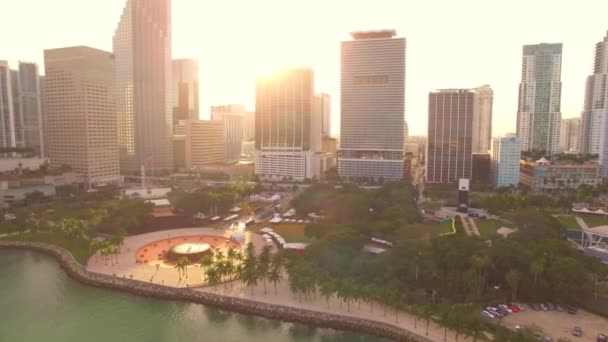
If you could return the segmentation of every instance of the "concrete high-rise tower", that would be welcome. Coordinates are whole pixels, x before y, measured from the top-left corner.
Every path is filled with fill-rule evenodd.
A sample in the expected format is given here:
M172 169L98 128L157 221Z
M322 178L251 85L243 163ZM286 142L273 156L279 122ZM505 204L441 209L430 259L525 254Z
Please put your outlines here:
M47 127L51 167L56 168L67 165L84 178L85 182L90 185L106 184L120 180L117 122L114 60L111 53L84 46L44 50L45 68Z
M567 152L580 151L579 145L580 139L580 128L581 118L569 118L567 119L562 119L560 131L560 152Z
M13 88L11 78L12 74L8 62L4 61L0 61L0 147L5 148L16 147L15 137L14 116L14 110L12 88Z
M472 149L473 153L487 153L491 149L492 125L493 90L489 85L484 85L484 86L473 89L475 93L474 102L473 128L472 137Z
M125 7L114 36L113 42L116 70L116 81L120 162L121 172L125 174L138 174L144 164L148 176L173 171L172 124L173 126L171 83L172 79L171 40L171 0L127 0Z
M607 126L603 126L602 123L604 112L608 107L608 32L603 40L596 44L594 57L592 74L587 77L586 84L584 106L581 115L581 133L579 137L579 151L583 154L599 154L602 136L606 134L606 130Z
M241 156L243 138L244 138L245 109L243 105L233 104L229 105L211 106L211 119L215 121L222 121L224 124L224 129L225 161L234 162L239 160Z
M517 135L520 139L522 151L544 151L548 154L559 154L559 141L561 118L560 106L561 96L561 77L562 43L552 44L541 43L541 44L523 46L521 81L519 88L519 96L517 118Z
M338 165L340 176L351 178L401 179L403 175L403 164L405 109L405 58L406 42L405 38L395 38L396 34L394 30L355 32L351 34L354 40L341 42L341 124L340 143L341 149Z

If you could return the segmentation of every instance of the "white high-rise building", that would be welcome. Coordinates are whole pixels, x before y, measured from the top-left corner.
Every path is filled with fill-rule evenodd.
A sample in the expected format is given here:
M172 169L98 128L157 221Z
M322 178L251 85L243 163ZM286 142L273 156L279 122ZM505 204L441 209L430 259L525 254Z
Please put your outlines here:
M580 129L581 118L569 118L567 119L562 119L560 131L560 152L570 152L579 151Z
M82 176L87 185L101 185L120 180L117 123L114 59L111 53L84 46L64 48L44 50L45 69L47 125L50 163L52 168L59 168L64 165L70 166L72 170Z
M116 69L116 81L120 161L121 172L125 174L138 174L144 164L148 175L161 174L173 171L173 161L172 126L173 122L172 105L171 12L171 0L127 0L113 39L113 47Z
M315 106L316 110L321 112L321 116L322 132L323 137L331 137L331 98L329 94L323 93L316 93L315 96Z
M491 147L492 118L493 98L493 89L488 85L484 85L484 86L473 89L475 94L474 97L474 105L472 135L472 153L488 153Z
M491 168L492 178L496 187L510 186L512 185L517 186L519 182L520 170L520 158L521 154L519 138L514 133L500 137L494 137L492 141L491 152Z
M382 30L351 33L353 40L341 42L341 126L340 141L341 149L338 166L340 176L351 178L401 179L403 175L404 124L405 120L405 58L406 42L405 38L395 38L396 30Z
M12 89L11 72L8 62L4 61L0 61L0 147L5 148L16 147L15 137L14 116L14 110Z
M561 118L560 106L561 96L561 77L562 43L552 44L541 43L541 44L523 46L521 81L519 88L519 96L517 118L517 135L520 139L522 151L544 151L548 154L559 154L559 141Z
M242 149L242 144L244 137L245 109L243 105L233 104L229 105L211 106L211 119L215 121L221 121L224 123L225 155L225 161L232 162L240 160Z
M583 110L581 114L581 133L579 137L580 146L579 151L583 154L599 154L602 137L606 135L606 129L608 126L602 126L603 114L608 106L608 32L603 40L597 43L595 49L593 68L592 75L588 76L586 82L585 97Z

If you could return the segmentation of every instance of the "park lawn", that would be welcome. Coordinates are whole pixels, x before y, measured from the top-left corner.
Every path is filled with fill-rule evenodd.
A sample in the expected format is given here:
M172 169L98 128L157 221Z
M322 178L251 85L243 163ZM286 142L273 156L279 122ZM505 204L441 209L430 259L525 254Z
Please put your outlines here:
M474 220L477 226L481 237L483 239L489 238L491 235L496 233L496 231L502 227L507 226L504 221L492 219L488 219L486 220Z
M561 215L556 217L556 218L562 225L563 226L568 229L575 229L580 230L581 228L574 216L570 215Z
M576 215L581 217L587 224L590 228L604 225L608 225L608 219L606 216L600 215Z
M430 243L431 239L438 236L443 233L447 233L452 231L451 220L444 223L424 223L410 224L404 225L395 231L394 235L397 240L413 240L422 242L426 242Z
M80 264L85 265L91 254L88 247L89 245L88 241L81 238L70 238L46 232L29 232L2 237L1 236L0 240L5 241L22 241L46 243L64 248L69 251Z
M309 243L313 242L314 238L307 237L304 233L304 224L279 223L277 224L259 224L255 226L252 230L257 233L264 227L269 227L273 229L276 233L280 235L284 238L286 242L291 243L297 242L298 243Z
M443 206L444 206L442 202L439 202L431 201L429 202L425 202L421 203L419 207L422 209L426 210L430 210L433 211L438 210Z

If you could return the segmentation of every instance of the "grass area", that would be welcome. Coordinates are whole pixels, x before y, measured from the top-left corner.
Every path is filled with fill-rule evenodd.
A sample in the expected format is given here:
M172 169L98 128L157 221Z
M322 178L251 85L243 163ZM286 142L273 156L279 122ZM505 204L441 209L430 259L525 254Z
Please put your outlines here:
M433 211L438 210L443 206L443 203L441 202L436 202L433 201L429 202L425 202L421 203L419 207L424 210L429 210Z
M272 228L275 232L282 236L288 243L292 242L309 243L315 239L307 237L304 233L304 224L280 223L278 224L270 224L258 225L251 229L255 232L257 232L264 227L268 227Z
M556 217L556 218L562 225L563 226L568 229L581 229L580 225L579 225L574 216L570 215L561 215Z
M445 223L424 223L404 225L395 232L395 238L398 240L414 240L422 242L430 242L431 239L443 233L452 232L451 221L449 221Z
M581 217L587 224L590 228L599 226L604 225L608 225L608 217L601 215L576 215Z
M57 246L62 247L69 251L80 264L85 265L91 254L88 248L89 245L87 241L81 238L68 238L54 234L45 232L37 232L33 233L23 233L9 236L1 237L0 240L5 241L18 241L39 242L51 244Z
M499 229L507 224L500 220L491 219L487 220L474 220L478 228L480 235L481 239L487 239Z

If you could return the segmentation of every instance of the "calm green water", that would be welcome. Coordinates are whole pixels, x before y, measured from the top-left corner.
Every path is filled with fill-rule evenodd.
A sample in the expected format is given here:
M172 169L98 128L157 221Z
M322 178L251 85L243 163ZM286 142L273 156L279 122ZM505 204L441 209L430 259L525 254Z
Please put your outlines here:
M318 341L384 341L377 338L325 329L320 329L224 312L199 305L147 299L120 293L84 286L68 278L54 259L37 253L21 251L0 251L0 341L40 342L103 341L154 342L159 341L245 341L249 342Z

